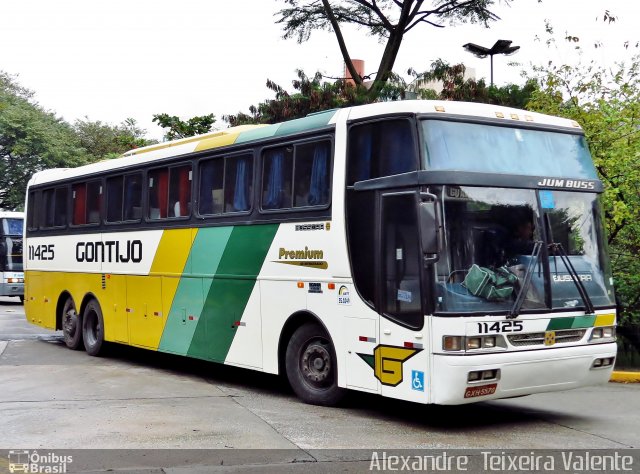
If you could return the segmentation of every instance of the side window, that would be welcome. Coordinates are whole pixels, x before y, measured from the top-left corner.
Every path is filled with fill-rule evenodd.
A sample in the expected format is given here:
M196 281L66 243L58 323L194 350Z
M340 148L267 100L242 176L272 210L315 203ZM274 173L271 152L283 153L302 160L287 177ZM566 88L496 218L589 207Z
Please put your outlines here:
M107 222L118 222L122 221L123 184L123 177L115 177L106 179L107 208L106 213L106 218Z
M134 174L126 175L124 178L124 188L123 193L124 197L123 202L123 219L126 221L139 221L142 216L142 173L136 173Z
M359 181L408 172L417 170L419 162L416 150L414 129L413 122L408 119L394 119L351 126L349 133L349 142L347 180L347 185L350 186Z
M67 199L68 193L66 187L61 187L57 188L44 190L42 196L42 203L44 212L43 221L41 227L45 228L60 227L65 226L67 222Z
M30 230L36 230L38 226L38 220L36 213L41 207L36 205L36 199L39 199L40 196L35 192L30 192L28 197L27 218L27 228Z
M330 176L330 159L331 145L329 141L311 143L303 144L296 147L295 158L294 203L294 207L316 206L328 204L329 200Z
M87 215L87 223L92 224L96 224L100 223L100 218L102 199L102 185L101 181L93 181L87 183L86 187L87 205L86 203Z
M325 205L329 203L330 188L331 142L327 140L302 143L267 150L263 156L262 197L262 208L266 210L273 209L283 209Z
M204 215L211 215L247 211L251 209L251 200L253 184L253 158L251 154L237 156L221 157L206 161L200 167L200 187L199 214Z
M136 173L120 177L109 178L106 183L107 191L107 222L138 221L142 218L142 173Z
M191 165L187 165L151 170L148 174L148 198L149 206L148 219L159 219L189 216L191 211L191 182L192 178Z
M217 158L201 163L199 168L200 178L199 214L203 215L222 214L223 206L224 172L224 158Z
M102 194L102 185L100 181L93 181L86 183L77 183L72 186L72 204L73 208L72 217L72 225L98 224L100 221L100 213Z

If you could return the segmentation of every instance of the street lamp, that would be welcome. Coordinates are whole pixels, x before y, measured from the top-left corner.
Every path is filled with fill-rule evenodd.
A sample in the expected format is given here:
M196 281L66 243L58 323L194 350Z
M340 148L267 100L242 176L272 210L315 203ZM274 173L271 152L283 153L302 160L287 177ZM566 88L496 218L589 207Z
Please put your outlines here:
M479 58L484 58L489 55L491 59L491 86L493 86L493 55L500 54L511 55L521 48L518 46L511 46L512 40L498 40L490 49L471 43L467 43L462 47Z

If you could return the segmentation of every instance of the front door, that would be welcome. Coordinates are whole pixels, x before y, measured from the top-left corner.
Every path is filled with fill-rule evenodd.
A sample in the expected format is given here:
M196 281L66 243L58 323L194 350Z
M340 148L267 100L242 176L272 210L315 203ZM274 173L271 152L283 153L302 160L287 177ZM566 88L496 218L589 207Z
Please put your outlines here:
M382 386L382 394L397 398L425 402L427 395L426 385L427 379L428 353L421 281L423 258L419 240L418 213L419 194L415 191L401 191L397 192L386 192L380 196L380 268L378 309L381 316L379 329L380 341L376 356L377 375Z

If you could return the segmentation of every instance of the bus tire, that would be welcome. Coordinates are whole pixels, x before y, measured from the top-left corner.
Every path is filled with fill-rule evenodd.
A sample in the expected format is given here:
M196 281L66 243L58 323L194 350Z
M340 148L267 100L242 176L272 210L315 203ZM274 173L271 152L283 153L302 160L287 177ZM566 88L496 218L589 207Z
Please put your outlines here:
M292 388L298 397L306 403L318 405L334 406L344 397L344 390L337 385L337 370L335 350L332 343L325 330L318 323L306 323L296 330L289 341L286 352L285 364L287 377Z
M83 313L82 322L82 331L85 349L88 354L92 356L98 356L103 348L104 344L104 324L101 309L99 303L94 299L87 304Z
M23 304L24 304L25 297L21 295L20 297L19 295L20 303Z
M68 297L63 306L61 317L61 324L63 333L64 341L67 347L73 350L81 349L83 339L82 334L82 318L78 315L73 301L71 297Z

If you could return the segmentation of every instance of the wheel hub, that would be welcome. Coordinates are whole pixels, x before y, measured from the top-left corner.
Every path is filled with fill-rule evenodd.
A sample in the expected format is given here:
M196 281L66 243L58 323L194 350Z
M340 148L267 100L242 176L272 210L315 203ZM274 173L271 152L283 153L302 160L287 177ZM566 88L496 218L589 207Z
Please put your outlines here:
M302 356L302 371L307 380L315 384L322 383L326 381L330 375L331 371L331 360L329 352L326 347L319 342L314 342L308 345Z
M64 314L63 328L66 333L71 335L75 334L77 327L77 319L76 314L74 310L69 310Z

